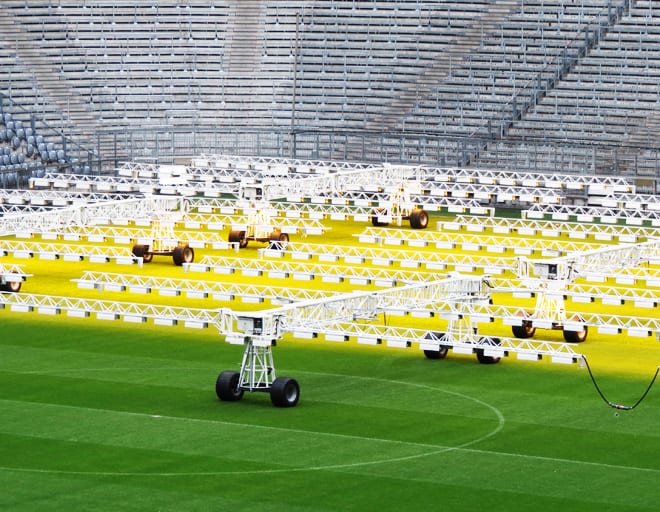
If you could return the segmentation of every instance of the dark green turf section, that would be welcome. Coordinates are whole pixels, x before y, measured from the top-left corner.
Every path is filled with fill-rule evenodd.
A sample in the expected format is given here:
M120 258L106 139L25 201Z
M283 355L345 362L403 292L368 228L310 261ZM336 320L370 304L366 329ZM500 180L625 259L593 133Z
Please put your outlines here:
M657 511L660 475L660 394L654 389L640 408L617 416L600 401L584 369L504 360L500 365L479 365L474 358L451 355L444 361L427 361L419 351L339 346L327 343L283 342L274 349L279 375L291 375L301 383L301 402L293 409L272 408L267 394L248 394L240 403L223 403L215 397L214 384L219 371L238 368L243 349L221 342L216 332L70 319L4 312L0 345L0 511L63 510L123 511L142 510L339 511L440 510ZM648 380L604 374L599 377L604 389L621 401L635 399L644 389Z

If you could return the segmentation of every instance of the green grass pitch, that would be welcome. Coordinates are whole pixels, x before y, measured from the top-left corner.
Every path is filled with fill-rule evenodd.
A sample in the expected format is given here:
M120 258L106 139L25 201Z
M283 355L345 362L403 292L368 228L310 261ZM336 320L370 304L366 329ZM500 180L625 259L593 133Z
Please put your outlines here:
M474 357L451 354L443 361L428 360L417 350L285 339L273 350L279 375L295 376L302 388L299 406L285 410L273 407L267 394L248 394L238 403L219 402L214 392L215 379L221 370L239 368L243 348L227 344L212 330L57 317L5 310L0 312L0 511L68 510L113 511L390 511L413 510L474 511L657 511L660 475L660 392L655 386L638 409L617 414L600 400L584 368L504 358L498 365L479 365ZM588 355L604 393L615 402L630 404L642 394L660 361L660 349L654 340L593 334L577 350ZM165 258L142 268L121 266L2 258L1 263L20 263L31 276L22 291L140 302L175 302L198 307L216 307L221 304L185 299L80 290L70 281L86 270L185 276ZM337 223L323 240L329 243L358 243L349 236L357 227ZM536 337L560 341L560 332L539 332ZM192 279L228 279L224 276L188 274ZM256 257L256 250L248 247L243 257Z

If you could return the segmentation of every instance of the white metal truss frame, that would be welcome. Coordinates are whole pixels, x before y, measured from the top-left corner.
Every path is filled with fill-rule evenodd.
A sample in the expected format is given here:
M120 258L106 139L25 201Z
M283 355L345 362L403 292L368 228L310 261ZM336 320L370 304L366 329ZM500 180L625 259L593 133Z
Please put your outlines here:
M80 203L105 202L126 199L126 194L104 193L95 193L80 191L17 189L0 189L0 204L20 206L27 206L42 207L46 206L55 207L62 207ZM56 176L67 176L65 175L57 174Z
M497 184L507 186L562 188L592 188L592 192L601 192L629 193L634 192L634 186L627 178L618 176L603 176L576 174L564 174L523 171L507 171L482 168L468 168L412 166L419 174L421 179L461 183ZM284 171L306 174L325 174L343 170L364 169L379 167L379 164L333 161L291 159L278 157L243 156L222 154L200 155L192 160L192 165L201 168L208 168L217 170L232 169L256 170L260 172L269 171L280 173Z
M280 305L301 301L321 299L337 295L337 292L289 287L262 286L246 283L228 283L224 282L169 278L90 271L85 271L81 277L73 280L79 288L103 291L122 292L126 291L138 294L148 294L156 291L163 296L176 296L184 294L189 298L196 298L201 299L210 298L214 300L229 301L241 299L245 303L260 303L267 299Z
M591 282L601 282L607 278L613 279L616 283L634 286L637 282L646 281L646 286L655 287L660 287L660 269L649 267L638 267L636 268L624 268L617 272L606 275L599 272L588 272L584 274L585 279Z
M221 330L230 316L223 310L200 309L148 304L56 296L25 293L0 293L0 307L5 307L18 312L36 312L47 315L67 314L72 317L86 317L94 314L100 320L118 320L122 319L127 322L140 323L150 319L160 325L171 325L182 324L187 327L196 328L205 328L213 326Z
M85 226L95 224L109 224L113 220L118 221L136 218L150 218L156 213L166 212L181 209L186 204L179 198L171 198L163 196L152 196L148 197L98 203L88 203L61 208L46 212L38 212L27 214L6 215L0 218L0 236L20 233L39 232L57 229L63 226Z
M108 240L112 240L118 244L144 244L153 246L155 240L159 239L153 229L144 229L136 227L102 226L65 226L44 232L38 233L20 233L21 236L27 235L38 236L45 240L58 240L73 241L86 240L91 243L102 243ZM222 235L216 232L203 232L177 231L172 230L166 237L176 242L180 241L187 243L194 248L226 249L232 246ZM155 225L153 219L147 223Z
M600 206L611 208L630 209L660 211L660 197L654 194L618 193L600 197L596 196L590 198L590 204Z
M534 188L519 186L507 186L490 184L427 182L423 182L427 192L422 198L416 197L419 201L427 197L442 197L462 199L473 199L491 204L498 203L507 203L514 202L548 204L561 204L564 197L554 189Z
M487 252L500 253L512 248L516 254L529 256L536 253L543 256L554 257L591 249L605 245L576 241L546 240L539 240L528 238L497 236L487 236L476 234L445 233L436 231L409 230L405 231L382 228L367 227L362 232L355 235L361 242L390 245L404 245L421 247L434 246L438 249L452 249L459 247L467 251L478 251L483 250Z
M381 166L376 164L342 161L329 161L310 159L294 159L278 157L249 156L222 154L213 154L207 155L203 154L192 159L191 163L193 167L218 171L236 169L253 170L259 173L269 172L281 174L285 171L303 174L322 174L335 173L339 171L367 169Z
M368 168L345 170L330 174L297 176L292 178L263 178L259 183L264 187L264 199L269 201L282 200L287 200L291 202L301 202L317 197L331 198L346 195L369 193L371 198L380 196L383 200L387 200L390 192L405 182L413 183L415 169L407 166L393 166L386 165Z
M159 168L158 164L147 162L131 161L129 162L122 162L116 170L118 176L141 178L153 178L157 177L158 169Z
M604 176L573 174L546 173L526 171L511 171L475 168L441 168L425 167L427 180L441 182L453 182L465 184L474 183L531 188L544 187L550 189L583 190L590 194L617 193L634 193L635 187L627 178L618 176Z
M521 258L518 277L527 283L527 287L536 290L536 305L532 317L540 324L545 324L545 329L564 325L586 315L573 315L566 311L564 297L569 285L582 275L595 272L605 276L624 268L634 268L652 261L660 261L660 239L640 243L611 246L570 254L566 256L542 260L528 260Z
M247 217L251 209L245 209L244 215L196 213L192 213L188 212L177 224L182 225L187 229L197 229L220 230L228 228L239 229L244 230L248 224ZM302 236L313 235L320 235L326 232L328 228L319 220L315 219L303 219L295 217L279 217L270 220L273 227L278 227L283 232L291 234L301 234ZM274 212L269 207L268 212Z
M286 278L291 276L295 279L302 280L311 280L319 277L325 282L337 283L347 281L359 285L366 285L373 284L380 287L389 287L405 284L437 279L437 272L421 272L417 270L409 271L345 265L290 262L275 260L247 260L240 258L206 256L199 262L183 264L184 271L195 272L210 272L225 274L231 274L239 271L244 275L254 277L266 275L270 278Z
M304 237L311 235L322 235L329 229L323 225L320 221L316 220L301 219L279 218L277 220L269 218L267 223L257 225L262 229L266 229L267 232L271 232L276 229L278 229L285 233L292 234L299 234ZM250 221L250 216L231 219L230 227L234 230L247 231L256 226Z
M201 172L198 167L187 168L186 173L189 178L185 186L190 188L191 195L198 194L215 198L226 193L237 195L242 180L259 180L270 189L268 200L285 199L292 202L300 202L311 199L316 202L338 198L348 202L372 201L387 202L390 194L404 182L415 183L420 192L412 195L413 202L428 208L455 207L458 200L460 208L473 208L484 207L484 202L504 202L517 201L530 203L561 204L562 196L556 191L562 187L543 188L544 180L532 180L537 186L526 185L530 179L509 180L509 184L493 183L492 179L469 181L436 180L434 174L428 176L429 168L412 166L378 165L355 168L346 168L318 174L289 173L295 166L285 160L276 163L246 164L239 161L235 166L226 167L219 171ZM118 178L105 178L105 189L120 192L155 192L162 186L154 179L140 179L135 172L121 168ZM276 179L271 172L275 167L279 169L286 168L286 172L279 172ZM176 187L170 187L169 193L176 193ZM97 186L101 183L104 178L99 176ZM72 187L76 178L71 178Z
M32 231L26 228L17 233L24 239L37 234L43 238L56 237L65 239L79 237L98 241L102 238L112 238L126 241L138 239L145 240L154 239L150 230L140 229L136 226L152 226L156 218L163 215L163 211L154 208L147 218L144 210L134 212L134 214L125 211L119 212L124 215L110 218L104 217L97 217L93 219L94 223L113 223L109 226L73 224L49 224L50 228L40 231ZM227 248L227 241L215 233L208 233L200 232L192 234L186 231L191 229L200 230L204 227L210 231L218 231L234 226L239 229L246 218L239 216L199 214L191 214L178 211L173 216L172 222L176 225L182 225L186 230L174 235L176 239L183 240L189 240L192 247L202 247ZM306 235L322 235L327 229L319 220L290 219L283 219L277 223L283 232ZM132 224L137 227L120 227L119 225ZM166 213L173 214L172 209Z
M634 337L643 337L658 336L660 332L660 318L648 317L566 311L568 319L563 324L565 329L573 331L582 331L586 327L597 328L601 334L620 334L627 330L628 335ZM480 322L490 322L499 318L505 325L520 326L527 322L531 322L531 326L543 329L551 329L558 319L538 317L522 306L488 305L490 306L474 306L470 312L471 318L476 319Z
M31 274L26 274L21 266L17 265L4 265L0 263L0 284L4 284L14 282L23 282L27 280L27 278L31 276Z
M34 177L30 179L30 188L43 191L51 189L63 191L84 191L102 194L122 194L126 199L126 194L145 193L155 193L159 187L158 179L139 177L130 177L119 175L115 176L101 175L87 175L48 173L41 177Z
M38 256L44 260L82 261L86 259L93 263L105 263L115 259L118 264L137 264L141 267L143 259L133 255L130 249L126 247L85 245L70 243L28 242L22 241L0 240L0 251L4 255L11 255L15 258L26 259Z
M119 170L116 176L101 175L103 176L50 173L40 177L30 179L30 186L45 193L49 190L67 191L72 194L76 191L99 195L103 194L112 195L122 198L137 194L191 195L204 193L208 190L218 193L231 193L236 190L236 185L226 184L214 184L195 176L189 175L184 178L179 179L180 183L169 183L166 179L139 176L130 176L119 174L127 170Z
M509 218L484 216L469 216L459 215L450 221L438 221L438 230L455 231L465 230L471 232L481 232L487 229L492 230L494 234L507 234L516 233L520 235L551 237L555 238L565 234L569 239L582 240L590 238L598 242L605 242L617 239L621 243L636 243L652 237L660 237L660 229L651 227L629 226L576 222L565 222L559 223L548 220L513 219Z
M250 312L238 312L227 309L198 309L102 300L61 297L22 293L18 294L4 293L0 295L0 304L14 311L36 311L43 314L56 314L65 313L71 316L87 316L94 314L101 319L143 322L149 319L163 325L173 325L179 323L195 328L215 327L222 333L228 333L227 341L233 343L244 342L246 333L236 327L238 319L247 316L253 318L277 318L282 308ZM362 322L346 321L344 336L360 336L361 343L377 343L384 340L391 346L408 347L415 343L424 343L425 330L365 324L367 315L356 315L352 309L344 307L340 297L310 302L334 303L328 311L315 313L320 334L334 322L334 318L346 319L354 318ZM660 331L660 320L653 318L629 317L610 315L588 314L573 327L578 330L585 325L597 327L602 333L615 334L627 330L630 336L650 336ZM496 318L501 318L506 325L518 325L525 319L524 308L486 305L467 302L461 306L461 314L469 315L474 323L492 322ZM512 339L511 345L502 345L509 352L521 351L552 355L577 355L565 344L540 341L519 340L517 347ZM406 310L424 309L428 304L422 301L374 302L375 299L351 297L349 303L355 304L360 301L379 305L381 311L393 314L398 303ZM299 321L288 320L293 333L302 336L315 332L309 328L302 315ZM481 346L478 342L466 344L474 349ZM391 294L402 290L403 288L384 290ZM308 310L320 306L307 304ZM283 308L297 308L297 303ZM331 331L326 339L334 339ZM540 326L544 324L539 320L533 319ZM456 340L457 346L461 346L461 340ZM376 311L368 308L363 311Z
M603 305L616 306L631 303L640 308L654 308L660 306L660 292L641 288L622 287L603 284L581 284L571 283L566 289L555 292L562 295L565 300L569 299L575 303L591 303L597 300L601 301ZM530 280L508 279L495 279L491 278L487 281L491 284L491 292L511 293L515 298L534 298L538 292L538 288L530 286Z
M11 217L12 216L22 215L34 213L38 213L49 212L54 211L52 207L37 206L27 205L12 205L0 204L0 219L5 216Z
M236 318L231 330L224 333L229 343L243 343L252 342L264 346L273 345L285 332L302 333L300 332L317 333L341 324L362 325L357 323L378 320L381 314L420 310L427 310L431 313L439 309L444 309L453 304L466 301L488 301L489 297L483 280L475 277L462 276L430 281L372 292L352 292L320 300L306 301L264 311L236 313Z
M562 257L558 257L546 260L530 260L529 264L521 267L522 275L518 276L524 279L532 277L532 273L544 280L557 280L570 282L579 276L591 272L597 272L603 274L610 274L622 269L627 269L637 267L644 263L655 262L660 262L660 239L657 239L639 243L614 245L594 248L584 251L576 251Z
M396 263L403 269L423 269L440 271L453 267L457 272L470 273L480 269L487 274L499 274L517 271L519 264L517 257L506 258L490 256L483 256L412 250L348 246L305 243L301 242L289 242L286 248L286 253L292 260L308 260L313 258L323 263L334 263L342 261L347 264L364 264L368 262L372 265L390 267ZM262 257L281 257L284 253L271 249L260 249Z
M146 168L140 163L135 170L130 164L123 164L117 171L117 176L58 175L52 174L31 180L34 187L84 188L104 192L129 193L164 193L175 194L182 191L191 194L212 195L222 193L236 193L242 180L268 180L277 176L279 180L269 183L275 191L273 198L285 195L289 192L296 195L303 191L308 194L315 189L329 193L340 192L345 183L360 183L367 184L372 172L377 169L381 179L401 174L401 166L377 166L366 164L358 164L338 166L328 162L326 168L332 168L332 172L315 174L291 174L283 172L283 166L289 168L289 164L242 159L232 165L217 169L204 168L199 165L186 166L184 175L178 184L170 184L160 176L160 166ZM201 163L197 158L194 163Z
M295 217L304 217L310 219L317 219L346 220L351 218L357 222L366 222L370 220L375 208L386 208L392 205L388 194L386 198L371 195L367 197L350 199L343 196L332 196L317 195L307 198L308 202L279 201L271 202L269 208L271 214L290 218ZM490 212L491 208L485 208L477 200L440 197L435 198L423 197L417 202L420 206L431 211L445 208L452 209L462 212L469 211L475 214L484 214ZM215 210L225 214L232 214L245 211L245 205L236 200L229 199L202 197L187 198L191 210L197 208L200 213L210 213Z
M528 219L538 219L540 220L548 218L561 221L569 221L572 217L578 222L585 222L592 223L598 221L610 224L616 224L622 221L629 225L643 225L646 221L655 227L660 226L660 211L650 210L612 208L589 206L563 205L540 205L536 204L523 211L524 217Z
M322 334L327 341L347 341L350 337L364 344L386 344L393 347L405 348L417 345L424 350L437 350L441 347L451 348L458 353L471 353L482 350L485 355L499 358L517 352L522 359L539 359L545 355L551 356L554 362L575 363L582 357L566 344L543 341L519 340L476 335L476 322L493 320L480 311L480 319L468 320L470 332L465 336L449 336L435 337L430 330L384 325L382 314L409 314L418 315L423 311L428 316L438 316L448 321L448 332L455 331L451 324L464 323L466 315L470 315L475 307L488 307L489 296L482 278L458 276L444 279L374 292L354 292L327 299L294 304L264 311L237 313L225 325L229 330L223 332L228 343L246 345L246 352L259 346L264 353L288 331L295 337L312 338Z
M617 176L605 176L509 171L486 169L416 166L406 166L415 175L415 180L440 183L454 183L464 185L495 185L505 187L518 187L523 189L574 190L583 190L588 194L602 195L608 193L634 193L636 187L625 178ZM282 177L291 174L324 174L337 173L347 170L370 170L388 165L309 160L300 160L281 158L251 157L228 155L203 155L192 160L193 167L212 169L217 172L233 169L245 171L255 170L254 177L271 174Z

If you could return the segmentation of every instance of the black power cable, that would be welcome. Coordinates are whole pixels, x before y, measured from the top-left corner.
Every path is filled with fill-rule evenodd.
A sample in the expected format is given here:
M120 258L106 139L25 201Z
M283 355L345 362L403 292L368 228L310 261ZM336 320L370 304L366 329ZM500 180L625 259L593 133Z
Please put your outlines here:
M608 400L605 396L595 378L585 355L581 357L585 364L595 388L602 399L608 406L618 410L625 410L627 411L635 409L646 397L654 384L660 372L660 365L657 369L651 381L646 389L639 399L632 405L625 405L617 404Z

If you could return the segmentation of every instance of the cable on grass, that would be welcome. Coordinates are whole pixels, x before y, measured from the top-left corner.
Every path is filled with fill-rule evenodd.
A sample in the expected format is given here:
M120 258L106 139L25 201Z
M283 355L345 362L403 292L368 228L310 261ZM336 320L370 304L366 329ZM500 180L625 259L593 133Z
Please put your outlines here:
M635 409L646 397L653 386L660 372L660 365L656 370L654 375L646 389L639 399L631 405L624 405L615 403L607 399L597 382L585 355L581 357L586 367L592 382L599 395L608 406L617 410L624 410L629 411Z

